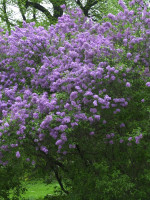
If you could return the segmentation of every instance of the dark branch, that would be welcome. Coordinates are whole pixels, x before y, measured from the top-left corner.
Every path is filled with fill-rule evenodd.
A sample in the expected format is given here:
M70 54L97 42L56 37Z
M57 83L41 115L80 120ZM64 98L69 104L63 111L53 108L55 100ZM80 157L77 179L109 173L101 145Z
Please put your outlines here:
M76 2L80 7L83 11L84 6L83 8L83 6L80 1L81 0L77 0Z
M56 18L52 16L50 12L44 7L38 3L33 2L29 2L28 0L26 2L26 8L30 7L29 6L37 9L46 15L46 16L49 20L50 22L55 21L56 21Z
M20 12L24 21L26 21L26 18L23 10L22 5L20 1L21 0L18 0L18 4Z
M54 16L57 20L59 16L60 18L63 14L63 10L60 6L64 4L66 5L66 1L64 0L60 0L58 1L54 0L50 0L50 3L54 4L53 5L54 12Z
M6 20L4 16L0 15L0 17L4 22ZM14 24L9 21L9 23L11 26L15 26L15 24Z
M8 17L6 9L6 0L3 0L3 9L5 21L7 25L7 28L10 36L11 32L10 23Z
M58 173L57 169L55 168L53 168L53 170L55 174L55 176L62 190L67 194L68 194L70 193L66 190L64 188L61 180L62 180Z
M96 5L98 2L97 0L88 0L85 6L83 8L82 2L81 4L80 0L78 0L75 2L79 5L83 12L86 17L89 17L89 14L88 13L92 6Z

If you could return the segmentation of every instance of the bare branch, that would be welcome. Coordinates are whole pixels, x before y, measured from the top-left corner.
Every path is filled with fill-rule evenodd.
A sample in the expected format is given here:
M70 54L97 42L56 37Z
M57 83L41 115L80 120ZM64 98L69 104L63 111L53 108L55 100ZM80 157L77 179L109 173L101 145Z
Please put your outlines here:
M46 16L49 20L50 22L55 21L56 21L56 18L53 16L51 14L47 9L38 3L34 2L30 2L27 0L26 3L26 8L30 7L29 6L37 9L46 15Z

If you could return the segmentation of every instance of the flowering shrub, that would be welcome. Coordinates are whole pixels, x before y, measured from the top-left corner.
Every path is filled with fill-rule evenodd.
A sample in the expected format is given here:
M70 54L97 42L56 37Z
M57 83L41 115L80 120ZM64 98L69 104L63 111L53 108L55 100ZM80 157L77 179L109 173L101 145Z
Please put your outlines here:
M147 8L140 0L140 3L131 2L130 6L134 6L133 10L128 9L126 5L120 0L119 3L124 10L116 16L109 14L102 24L95 23L83 16L81 10L68 10L68 14L64 15L59 19L57 24L50 26L48 31L41 27L34 27L34 23L26 24L24 21L24 27L15 29L10 36L6 35L1 35L0 43L2 56L0 59L0 124L0 164L5 165L10 162L15 164L15 159L18 158L25 162L41 166L45 169L53 169L59 183L61 182L57 172L59 166L65 171L62 162L68 160L66 168L73 165L68 162L75 161L70 155L78 154L85 165L91 165L95 171L94 163L101 161L97 157L98 152L101 156L105 153L111 168L113 168L113 160L110 156L114 156L114 162L119 159L113 155L114 151L119 152L121 147L126 151L125 161L127 166L134 163L127 156L131 148L139 148L136 146L144 144L144 139L148 141L149 130L150 94L150 79L145 70L149 69L149 33L150 23L149 19L150 13ZM132 171L128 176L133 178ZM96 153L95 157L88 156ZM117 162L116 168L121 167ZM107 151L111 149L109 156ZM127 169L126 173L130 173Z

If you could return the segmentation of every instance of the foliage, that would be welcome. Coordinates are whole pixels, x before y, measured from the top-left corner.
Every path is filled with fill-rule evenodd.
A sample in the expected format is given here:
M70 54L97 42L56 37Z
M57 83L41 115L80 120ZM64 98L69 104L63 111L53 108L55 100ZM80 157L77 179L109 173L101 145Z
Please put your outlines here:
M16 28L11 35L5 34L1 35L2 56L0 60L1 101L0 142L1 156L0 160L2 167L7 162L12 166L16 167L16 160L20 161L24 167L32 165L46 177L52 170L63 192L68 194L68 199L96 200L101 199L147 199L149 195L149 149L150 99L149 54L149 18L150 13L144 3L134 5L134 1L130 2L130 6L135 8L129 10L122 0L118 1L123 10L116 15L110 14L105 18L102 24L95 23L85 17L80 9L75 10L67 9L65 5L61 6L67 14L58 19L58 23L46 30L42 27L34 27L35 23L28 24L24 22L23 28Z
M18 200L20 198L20 194L24 192L25 190L25 189L22 185L22 170L21 170L19 165L14 165L16 166L7 165L9 166L1 166L0 169L0 199L3 200ZM12 193L11 197L9 197L10 191L12 191Z

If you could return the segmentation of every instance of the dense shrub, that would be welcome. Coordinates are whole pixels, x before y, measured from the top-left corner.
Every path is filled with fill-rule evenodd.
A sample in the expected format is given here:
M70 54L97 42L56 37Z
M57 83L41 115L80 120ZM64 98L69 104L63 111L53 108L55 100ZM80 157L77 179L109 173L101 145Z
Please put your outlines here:
M17 28L10 36L1 34L1 40L0 79L1 83L0 87L1 93L0 109L1 125L0 130L1 166L7 162L14 166L16 158L25 164L31 164L47 173L52 169L63 191L67 192L62 183L63 181L70 191L68 198L73 199L123 199L127 198L134 199L146 199L150 196L148 188L149 182L149 151L150 97L150 79L148 75L149 65L149 48L150 44L149 35L150 24L148 7L141 2L137 3L133 1L129 4L135 8L130 9L120 0L119 1L123 11L116 16L109 14L102 24L97 24L85 18L80 10L68 10L68 14L64 15L58 20L58 24L50 26L48 31L41 27L34 27L34 23L24 24L24 28Z
M24 192L25 190L25 189L22 185L22 170L18 170L20 169L20 166L18 165L14 166L9 165L5 166L1 166L0 169L0 199L3 200L19 200L20 198L20 194Z

